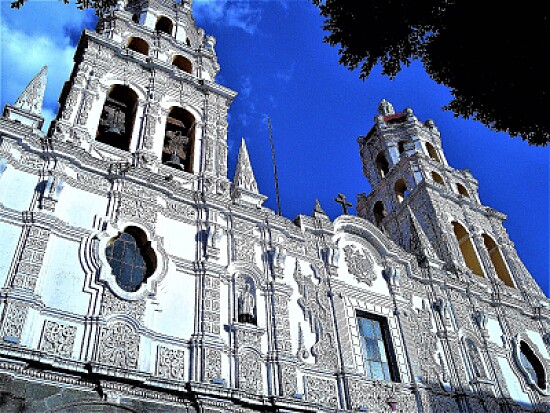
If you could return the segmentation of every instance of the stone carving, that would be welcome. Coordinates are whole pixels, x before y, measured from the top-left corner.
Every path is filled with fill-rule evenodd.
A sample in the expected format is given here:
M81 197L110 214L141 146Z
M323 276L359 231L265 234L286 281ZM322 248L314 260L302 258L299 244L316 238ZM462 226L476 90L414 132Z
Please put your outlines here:
M361 282L371 286L376 277L371 261L367 258L368 254L364 250L364 256L355 246L348 245L343 248L345 255L345 260L350 274L354 275L358 282Z
M122 322L114 322L106 327L102 328L99 341L97 360L101 363L120 368L129 369L133 369L137 368L139 352L139 337L130 325Z
M184 352L183 350L167 348L163 346L159 346L157 356L157 374L162 377L175 380L185 380L184 369L185 363Z
M287 254L287 249L280 245L274 245L269 252L270 260L273 272L275 276L279 278L283 278Z
M251 350L244 350L239 356L239 387L243 390L258 394L263 393L263 383L261 366L263 363L257 353Z
M334 328L330 312L330 305L328 297L328 290L324 277L318 277L319 283L313 282L310 276L302 275L298 260L295 265L294 278L297 283L300 296L298 300L298 304L302 310L305 321L309 323L311 332L315 334L316 339L315 343L310 350L315 359L317 366L327 369L335 369L338 364L336 353L334 352L335 344L333 333ZM314 271L315 275L320 273Z
M238 318L239 322L247 323L256 324L256 301L251 289L250 283L246 282L243 289L240 294L238 298Z
M13 276L12 286L33 291L36 285L42 265L46 248L50 233L48 229L32 226L28 230L25 247L22 250L14 277Z
M136 320L141 321L143 317L145 309L145 301L140 300L134 301L129 301L121 299L113 294L108 288L104 288L101 304L101 314L104 316L108 316L114 314L124 314L130 316Z
M47 80L48 69L45 65L41 70L29 83L23 92L18 98L14 104L14 106L25 110L35 115L41 115L44 96Z
M76 327L48 320L45 322L39 350L55 355L66 357L71 357L76 335Z
M326 407L334 408L338 408L338 401L336 383L334 380L321 378L312 376L304 376L304 385L306 389L306 396L308 400Z
M1 335L6 342L18 343L24 326L28 311L28 306L18 301L12 301L7 304L4 310L4 314L2 322L2 331Z
M203 320L204 333L219 334L220 332L220 279L206 275L204 279Z
M350 380L348 384L348 390L353 411L382 412L388 412L408 413L415 412L417 408L414 395L404 390L398 384L378 381L370 382L365 382L357 380ZM395 410L390 406L390 402L395 403Z
M247 262L254 261L254 248L255 242L253 238L247 237L243 237L237 238L236 236L235 241L235 261L243 261Z
M295 366L286 364L282 364L279 366L280 376L280 387L281 395L287 397L294 396L297 392L297 381L296 370Z
M465 346L470 360L472 373L475 379L487 379L487 374L484 365L480 355L479 350L474 341L470 338L466 338L464 341Z
M205 347L204 350L204 379L208 381L209 380L219 379L221 376L221 354L220 350L209 347Z

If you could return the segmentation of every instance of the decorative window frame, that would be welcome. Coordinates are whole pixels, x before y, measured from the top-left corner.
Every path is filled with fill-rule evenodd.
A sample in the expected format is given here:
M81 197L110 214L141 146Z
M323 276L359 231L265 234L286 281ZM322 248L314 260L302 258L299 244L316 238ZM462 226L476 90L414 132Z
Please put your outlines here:
M527 334L523 333L518 333L512 340L512 351L514 360L518 369L529 386L534 389L543 396L550 396L549 386L550 372L547 363L539 350L538 346L531 340ZM526 343L535 356L539 361L544 371L544 375L546 388L540 388L536 382L534 382L532 378L521 361L521 343L522 341Z
M120 298L130 301L140 300L149 297L154 297L157 292L158 284L163 280L167 273L168 267L168 257L161 244L161 239L157 238L147 227L135 222L121 221L117 223L109 225L104 231L96 235L98 241L96 249L96 255L100 264L99 281L105 283L114 294ZM123 232L126 228L131 226L136 227L145 233L151 248L156 255L157 263L155 271L147 278L135 292L124 291L118 284L107 259L106 252L107 245L109 241Z
M362 334L359 325L359 319L368 319L379 323L382 336L382 340L384 344L386 353L386 357L391 380L381 380L385 382L400 383L402 379L394 343L394 340L388 316L355 308L355 324L354 326L358 335L361 339ZM381 381L367 376L366 371L363 372L367 380L376 381ZM364 369L367 361L363 358L363 365ZM365 350L362 348L363 344L361 342L361 348L363 355Z

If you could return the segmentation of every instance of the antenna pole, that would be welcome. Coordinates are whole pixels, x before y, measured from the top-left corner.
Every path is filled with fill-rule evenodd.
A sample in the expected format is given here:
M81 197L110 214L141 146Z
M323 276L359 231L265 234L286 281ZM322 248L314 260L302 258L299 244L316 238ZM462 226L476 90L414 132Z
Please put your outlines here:
M281 213L280 196L279 190L279 186L277 169L277 165L276 161L274 143L273 144L272 128L270 118L268 117L269 136L270 140L272 156L274 171L275 184L277 204L277 213L280 217Z

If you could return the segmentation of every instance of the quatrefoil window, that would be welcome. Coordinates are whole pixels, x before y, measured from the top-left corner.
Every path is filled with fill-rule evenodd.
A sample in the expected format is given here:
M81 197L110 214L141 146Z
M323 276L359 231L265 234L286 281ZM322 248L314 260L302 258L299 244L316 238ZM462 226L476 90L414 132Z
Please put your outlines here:
M121 233L109 241L105 250L108 263L111 267L115 279L120 288L128 292L136 292L140 287L155 270L157 263L156 255L151 247L146 235L142 230L136 227L129 226Z

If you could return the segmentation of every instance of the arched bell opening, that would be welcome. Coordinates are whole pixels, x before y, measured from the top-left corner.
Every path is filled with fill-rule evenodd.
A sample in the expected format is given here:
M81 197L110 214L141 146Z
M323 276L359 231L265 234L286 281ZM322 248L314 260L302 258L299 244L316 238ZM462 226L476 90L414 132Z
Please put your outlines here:
M399 178L396 182L394 186L394 189L397 200L401 204L407 196L408 196L410 191L409 191L403 178Z
M427 142L426 141L425 147L426 145L426 149L430 158L440 163L441 163L441 160L437 151L433 145L431 143Z
M389 170L389 164L387 160L383 151L381 151L377 156L375 162L377 171L379 174L381 178L383 178L388 174Z
M181 70L190 74L192 73L192 64L190 60L180 55L175 55L173 58L172 64Z
M499 248L495 241L487 234L483 234L484 244L486 248L496 273L499 278L507 285L511 287L516 287L513 281L507 266Z
M96 141L101 142L122 150L129 151L130 147L134 122L136 114L137 104L138 99L137 95L130 87L121 85L113 85L108 94L104 103L96 135Z
M469 198L470 196L468 191L467 190L462 184L458 183L457 182L456 186L459 193L461 195Z
M128 43L127 48L134 51L144 55L147 56L149 55L149 44L144 40L138 37L131 37Z
M475 274L482 277L484 276L484 274L473 243L471 238L469 234L466 230L459 222L453 221L452 223L455 236L458 242L459 248L461 252L462 256L467 267Z
M376 225L379 226L384 218L385 218L387 214L385 210L384 205L381 201L377 201L374 205L373 209L373 213Z
M180 107L172 107L169 112L166 122L165 135L161 160L163 164L167 165L174 168L183 170L187 172L192 172L193 160L193 155L195 132L195 118L190 112Z
M445 183L442 177L436 172L432 171L431 174L432 180L442 186L445 186Z
M173 31L173 24L172 20L165 16L160 16L157 21L155 25L155 29L156 31L165 33L169 35L172 35Z

